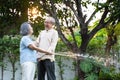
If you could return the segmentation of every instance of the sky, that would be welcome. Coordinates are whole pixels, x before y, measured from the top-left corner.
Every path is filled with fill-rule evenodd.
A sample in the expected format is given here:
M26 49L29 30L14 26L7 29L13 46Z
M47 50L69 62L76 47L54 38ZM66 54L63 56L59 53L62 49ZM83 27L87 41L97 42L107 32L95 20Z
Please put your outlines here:
M91 5L88 5L88 9L87 10L84 8L83 7L84 14L87 14L87 18L85 19L89 20L88 19L91 15L95 9L95 7ZM90 24L90 25L94 25L93 24L95 21L100 19L102 15L102 13L98 12L95 16L97 17L94 17ZM106 2L106 0L99 0L99 2L102 3ZM90 0L93 2L97 2L98 0Z

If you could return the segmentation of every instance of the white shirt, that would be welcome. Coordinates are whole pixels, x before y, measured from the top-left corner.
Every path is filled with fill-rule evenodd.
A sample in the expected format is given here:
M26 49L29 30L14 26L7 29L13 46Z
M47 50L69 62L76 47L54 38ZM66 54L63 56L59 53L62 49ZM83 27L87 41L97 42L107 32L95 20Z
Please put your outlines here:
M55 52L56 44L57 46L58 36L58 32L56 30L52 29L48 30L45 30L41 31L37 39L37 43L39 43L39 48L53 53ZM46 55L43 53L38 52L37 57L38 58L42 59L40 60L51 59L49 60L54 61L55 60L54 55Z

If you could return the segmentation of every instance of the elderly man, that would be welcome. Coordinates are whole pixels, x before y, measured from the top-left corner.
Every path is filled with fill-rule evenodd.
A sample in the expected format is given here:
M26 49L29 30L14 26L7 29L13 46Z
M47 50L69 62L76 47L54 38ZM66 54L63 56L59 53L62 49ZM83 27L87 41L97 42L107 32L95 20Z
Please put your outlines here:
M58 39L58 32L54 29L53 28L53 27L55 23L55 19L51 17L47 17L45 20L44 25L45 26L45 30L41 31L37 39L37 41L39 44L39 48L40 48L49 52L54 53L55 49ZM38 56L37 60L38 58L38 80L45 80L45 73L47 73L47 79L50 80L56 80L55 73L55 67L54 60L55 62L54 54L52 55L47 55L43 53L39 52Z

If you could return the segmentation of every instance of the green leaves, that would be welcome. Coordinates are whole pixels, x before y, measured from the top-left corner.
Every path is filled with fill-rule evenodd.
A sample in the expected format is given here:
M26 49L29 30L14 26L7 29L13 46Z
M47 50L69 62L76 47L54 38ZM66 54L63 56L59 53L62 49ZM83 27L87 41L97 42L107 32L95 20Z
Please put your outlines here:
M116 35L120 35L120 21L116 26L114 30Z
M84 72L85 76L84 75L85 79L86 80L98 80L98 79L100 75L100 78L101 78L101 73L102 71L102 74L109 74L110 73L110 69L106 67L103 65L102 64L102 63L96 61L96 60L88 58L86 58L80 62L80 69ZM100 79L101 80L103 79Z
M85 79L86 80L98 80L98 76L94 73L90 73L90 75L89 73Z
M92 71L93 67L92 63L89 62L85 60L80 63L80 67L83 72L88 73Z
M0 45L0 51L4 52L2 53L7 53L7 55L14 55L14 59L16 57L18 57L19 53L19 46L20 40L20 36L5 36L2 38L0 38L0 43L1 47Z
M80 69L85 73L85 80L98 80L98 77L99 69L97 69L98 68L99 68L94 62L93 60L88 58L89 59L83 59L85 60L81 61L80 65ZM96 69L98 70L96 72Z
M1 37L4 35L8 34L12 34L12 32L10 31L14 30L15 32L15 34L20 34L18 32L20 24L22 23L20 22L27 21L28 16L27 13L28 15L27 11L28 9L27 2L29 1L21 0L9 0L3 1L5 0L0 0L0 15L1 13L0 18L0 24L1 22L0 27L1 28L0 33L1 33L0 36ZM27 5L27 9L26 7Z

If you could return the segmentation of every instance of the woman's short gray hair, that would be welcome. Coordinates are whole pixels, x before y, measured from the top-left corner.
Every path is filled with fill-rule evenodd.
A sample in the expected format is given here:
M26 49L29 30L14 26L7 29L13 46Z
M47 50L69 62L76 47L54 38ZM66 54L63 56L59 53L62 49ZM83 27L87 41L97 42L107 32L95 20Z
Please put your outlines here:
M30 34L29 33L29 26L31 26L30 23L26 22L25 22L21 24L20 30L20 34L23 36Z

